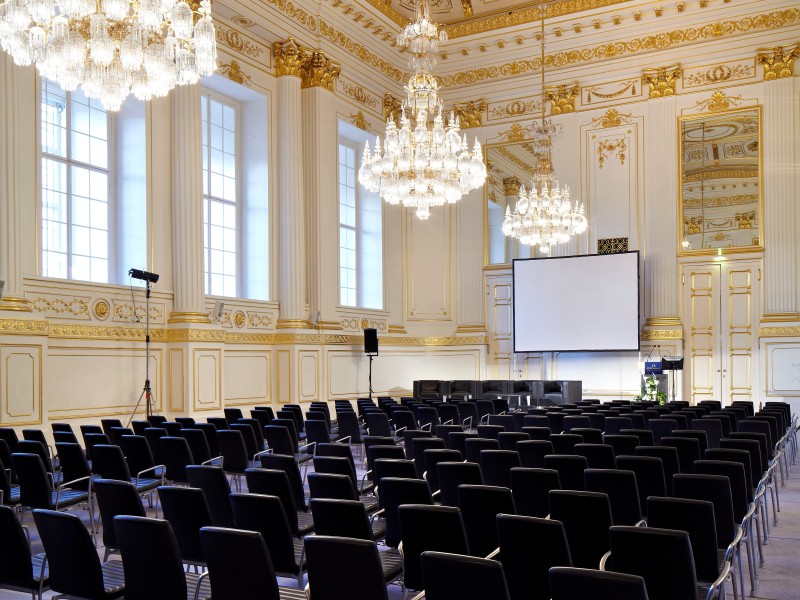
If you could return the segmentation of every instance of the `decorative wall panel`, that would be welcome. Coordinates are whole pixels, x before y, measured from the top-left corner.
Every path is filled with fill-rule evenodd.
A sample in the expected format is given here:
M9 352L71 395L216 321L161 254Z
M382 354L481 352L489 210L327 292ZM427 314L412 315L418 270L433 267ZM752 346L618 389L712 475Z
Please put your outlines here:
M171 411L181 412L185 410L186 400L186 386L185 367L184 363L185 357L185 353L183 348L171 348L168 353L169 363L169 394L168 405Z
M311 351L300 351L298 360L299 364L299 384L300 382L299 397L299 401L310 401L319 399L319 388L318 384L319 378L319 350Z
M223 373L225 385L225 406L247 405L268 403L271 399L270 386L271 362L269 351L241 350L231 350L225 349Z
M449 207L439 207L431 210L431 216L426 220L417 219L412 210L405 211L405 225L407 266L406 305L406 320L411 321L452 321L451 299L452 275L454 263L452 255L452 215Z
M26 425L42 423L42 347L37 345L10 345L0 347L0 396L2 400L2 412L0 416L0 423L7 425Z
M766 392L767 397L789 397L800 398L800 345L796 342L765 342L764 347L765 358Z
M199 411L222 410L222 351L213 349L193 349L194 392L193 397L193 404L194 410Z

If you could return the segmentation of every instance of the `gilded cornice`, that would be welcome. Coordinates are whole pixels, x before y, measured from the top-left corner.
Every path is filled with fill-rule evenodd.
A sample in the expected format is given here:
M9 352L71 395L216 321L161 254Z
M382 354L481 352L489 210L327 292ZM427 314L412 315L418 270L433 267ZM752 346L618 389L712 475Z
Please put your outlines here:
M800 337L800 326L788 326L784 327L761 327L759 330L759 337Z
M335 80L339 77L341 70L339 65L326 56L323 52L317 50L309 52L302 63L301 78L301 88L322 87L330 91L334 91Z
M44 320L18 319L0 319L0 334L44 335L48 335L49 327L48 321Z
M679 340L683 339L683 331L679 329L677 330L645 330L640 333L640 340L644 341L653 340Z
M285 41L273 43L273 53L275 58L276 76L288 76L301 77L304 58L303 47L296 42L293 37Z
M94 339L137 340L144 340L146 336L145 328L117 326L104 327L87 325L77 325L59 324L51 323L48 327L47 336L52 337ZM167 340L166 329L154 329L150 328L151 341L162 342Z
M369 65L375 68L394 81L401 82L406 79L406 75L390 63L369 50L362 44L355 42L345 34L334 27L327 24L324 20L320 20L320 34L327 38L350 53Z
M777 29L800 21L800 9L792 8L743 18L736 20L718 21L704 25L654 34L628 40L606 43L595 47L558 52L545 56L545 65L548 69L608 59L645 52L667 49L702 40L717 40L752 31ZM540 59L527 61L517 61L444 75L440 79L443 86L448 87L471 84L485 80L512 77L523 74L538 71L540 67Z

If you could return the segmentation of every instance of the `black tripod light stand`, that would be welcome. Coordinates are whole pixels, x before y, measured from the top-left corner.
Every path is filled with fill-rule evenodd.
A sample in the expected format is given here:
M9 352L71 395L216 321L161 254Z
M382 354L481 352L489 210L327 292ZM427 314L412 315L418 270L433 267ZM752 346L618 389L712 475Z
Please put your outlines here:
M151 292L151 285L159 280L159 275L136 269L130 269L129 274L133 278L145 281L146 287L146 310L145 314L146 330L146 373L145 382L143 388L133 412L129 419L128 424L129 425L144 399L147 420L153 415L154 399L152 392L150 377L150 346L151 342L150 329L150 311L149 311Z

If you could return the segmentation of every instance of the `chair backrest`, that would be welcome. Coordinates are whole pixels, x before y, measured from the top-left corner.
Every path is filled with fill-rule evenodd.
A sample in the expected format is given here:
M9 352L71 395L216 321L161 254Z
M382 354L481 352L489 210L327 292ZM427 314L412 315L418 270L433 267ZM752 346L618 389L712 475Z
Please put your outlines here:
M648 429L643 428L621 429L620 432L621 435L636 435L639 439L639 445L647 446L651 446L655 445L654 441L653 432Z
M457 462L464 459L457 450L444 449L426 449L423 454L423 458L425 465L425 477L431 487L432 493L440 489L440 484L438 474L437 464L441 462ZM391 476L404 476L399 474Z
M388 596L378 549L373 541L314 535L306 538L305 546L308 569L308 583L310 595L316 600L339 600L343 598L357 598L367 600L386 600Z
M460 511L456 507L407 504L400 507L399 516L403 545L403 560L404 580L407 587L411 589L422 589L423 585L420 554L425 551L435 550L460 554L469 554L466 534Z
M723 549L727 547L735 537L736 528L734 518L733 503L729 478L719 475L679 474L674 477L674 497L711 501L714 505L714 514L717 533L718 548Z
M414 462L406 459L387 459L382 458L374 460L374 471L373 475L377 490L378 498L378 507L383 508L382 498L380 492L380 485L382 480L388 477L405 478L415 479L417 472ZM425 453L432 452L446 452L452 460L452 456L448 453L456 451L442 450L426 450ZM426 479L431 487L432 492L436 490L430 479Z
M381 484L381 493L383 497L384 515L386 525L385 544L390 547L397 547L401 540L401 534L398 509L401 505L410 504L417 504L434 505L429 487L426 481L421 479L385 478Z
M145 517L146 514L140 498L135 488L131 482L108 479L96 479L93 483L93 489L103 525L103 545L108 549L118 549L119 545L113 518L118 515L127 515Z
M157 464L164 464L161 454L160 438L168 435L166 429L158 427L149 427L144 430L144 436L148 441L154 460Z
M132 420L130 424L132 428L135 435L139 435L144 436L144 430L150 427L149 421L145 420Z
M550 600L549 569L555 566L572 566L572 560L563 525L560 521L536 517L499 514L497 518L498 537L500 552L499 559L502 564L512 599L525 598L532 600Z
M736 460L742 463L745 468L748 486L752 493L756 487L762 474L760 467L760 448L757 441L751 440L735 440L727 438L723 438L720 449L711 449L706 451L705 457L714 460ZM733 450L735 454L728 452Z
M629 429L633 428L631 420L626 417L605 417L605 434L619 434L622 428Z
M53 438L55 443L79 443L77 438L74 433L67 431L54 431L53 434Z
M583 437L577 434L571 433L564 433L562 434L551 434L550 440L553 445L555 453L566 455L575 453L574 450L575 444L584 443Z
M507 431L504 426L496 424L489 424L485 425L478 425L476 429L479 437L482 438L496 440L499 442L499 434L505 431Z
M243 414L240 408L233 407L223 408L223 410L226 420L230 423L234 423L239 419L243 418Z
M599 570L564 567L552 567L550 571L550 588L552 600L583 600L590 597L605 598L623 598L627 600L649 600L644 579L638 576Z
M700 447L701 456L709 446L708 436L705 430L699 429L677 429L672 432L671 437L684 437L697 439Z
M357 444L362 442L362 437L361 430L356 413L352 411L337 411L337 420L339 428L339 435L343 437L348 435L351 439L351 443Z
M700 444L698 440L694 438L686 438L670 436L668 437L663 437L661 442L663 446L672 446L678 451L681 473L692 473L694 468L694 461L701 459Z
M92 469L95 474L100 476L105 479L111 479L125 481L131 481L131 474L121 448L116 445L97 444L93 449Z
M667 496L673 496L673 479L674 475L681 472L680 462L677 449L671 446L638 446L635 450L635 456L645 456L659 458L662 462L664 472L666 491Z
M590 428L591 424L588 416L580 415L568 415L564 417L563 426L565 432L568 432L575 428Z
M636 456L622 455L616 457L617 468L632 471L635 475L642 515L647 515L647 498L651 496L661 497L666 496L666 486L663 462L658 458L646 456Z
M227 477L221 467L206 465L188 465L187 472L189 485L202 489L209 506L214 525L220 527L233 527L233 518L230 500L230 487Z
M561 489L559 475L556 470L540 468L522 468L514 468L510 470L511 487L517 514L534 517L545 517L550 513L549 500L549 491L553 489Z
M129 435L134 435L134 431L132 429L125 427L110 427L108 435L110 440L112 444L116 445L121 446L121 440L122 436Z
M722 422L719 420L711 418L693 419L691 426L692 430L705 431L707 438L707 448L720 448L720 441L723 437L723 431Z
M603 436L603 443L612 446L616 456L623 455L634 455L636 447L639 445L639 440L638 436L618 434L607 434Z
M53 432L65 432L74 433L73 429L71 424L62 422L52 422L51 427Z
M181 424L177 422L171 421L166 421L158 425L166 430L169 436L173 436L177 437L182 429L183 428Z
M289 481L296 510L301 511L307 510L303 486L303 482L298 463L292 455L275 453L263 454L259 457L263 468L281 470L285 472Z
M115 528L123 563L125 578L125 600L187 600L187 588L183 565L177 541L169 522L165 520L133 516L122 515L114 518L113 524Z
M505 487L482 485L460 485L459 490L459 505L464 521L471 554L475 556L485 556L492 552L498 545L496 518L497 514L516 514L516 511L511 490Z
M596 469L590 468L584 471L586 490L608 494L612 512L612 522L616 525L636 525L642 518L640 501L635 473L631 471L616 469Z
M274 567L277 572L296 575L300 569L295 556L292 533L283 504L277 496L252 493L234 493L230 496L234 518L234 524L236 528L260 532L265 540Z
M511 432L515 431L515 427L514 420L513 416L509 415L489 415L488 420L489 425L501 426L507 432Z
M316 472L308 474L308 482L311 499L321 498L326 499L334 499L359 500L359 495L353 485L350 477L346 475L323 473Z
M290 483L285 471L276 469L250 468L245 473L248 491L252 493L275 496L279 498L283 506L288 522L293 534L297 534L299 527L295 502ZM312 474L318 477L331 477L318 474Z
M477 433L462 431L460 432L449 432L447 438L447 447L451 449L459 451L464 458L466 455L466 440L477 438Z
M83 448L77 443L70 443L56 442L55 447L60 461L62 473L62 481L69 482L91 475L90 467ZM84 490L88 489L89 481L74 484L74 489L80 489Z
M499 434L498 439L501 450L505 450L516 451L517 442L528 441L531 439L529 433L518 431L513 432L503 432Z
M170 522L176 537L182 558L185 562L198 563L204 563L204 557L199 537L199 531L201 527L213 525L213 519L203 491L198 488L170 486L160 486L158 490L160 501L165 519Z
M221 454L224 460L225 472L243 474L249 466L249 459L252 457L248 455L243 436L242 431L230 430L217 430L217 438Z
M208 443L208 439L205 432L199 429L193 428L183 428L178 432L178 436L185 439L189 447L195 464L202 464L212 459L210 447Z
M716 580L720 572L720 564L718 554L716 528L714 514L714 504L708 501L682 498L652 497L648 499L648 525L658 528L679 530L686 531L689 535L694 557L696 575L699 580L709 582Z
M9 506L0 506L0 545L0 587L9 586L32 589L38 587L32 579L32 563L30 551L25 533L15 514L14 509Z
M596 568L602 556L608 549L608 530L612 523L611 507L607 495L602 493L566 490L550 490L550 518L563 522L574 566L586 568Z
M212 424L219 430L227 430L229 426L228 420L224 417L209 417L205 420L209 423Z
M588 462L585 457L574 455L552 454L544 457L544 468L551 469L558 471L561 483L561 488L565 490L575 490L579 491L585 489L583 471L588 468Z
M316 498L309 502L313 518L315 534L344 537L367 540L373 540L371 527L364 504L357 500L328 499Z
M387 415L382 412L369 412L365 414L365 420L367 429L370 435L384 436L388 437L392 436L391 426Z
M734 519L736 523L741 523L748 511L750 501L748 494L744 465L739 462L734 462L722 460L715 460L704 459L695 462L695 473L697 474L726 476L729 479L733 509ZM749 494L752 496L752 489Z
M104 598L103 576L99 558L88 530L81 520L74 514L49 510L35 509L32 514L48 560L50 585L51 589L61 594L75 596L82 598Z
M315 443L315 453L319 451L319 446L323 444L327 444L331 442L328 423L323 419L318 420L313 419L306 421L306 427L307 443Z
M602 469L612 469L616 468L615 454L613 446L606 444L585 443L581 444L576 444L574 448L575 454L586 458L589 468Z
M279 600L280 596L274 568L265 541L260 532L216 527L202 527L199 534L208 569L212 595L215 600L238 600L252 596L254 588L258 590L258 597L267 600Z
M110 431L112 427L123 427L121 420L116 418L106 418L101 420L101 425L104 433L110 437L111 439L111 435Z
M438 552L423 552L421 557L426 600L448 600L455 598L462 600L483 600L487 598L494 600L509 600L510 598L502 566L495 560Z
M17 453L24 453L37 454L41 459L44 466L48 473L53 473L53 463L46 445L38 441L24 439L18 441L17 448Z
M612 564L615 571L641 576L645 581L650 600L695 600L697 596L697 582L692 551L688 533L681 531L648 527L613 526L609 531L609 538Z
M229 428L232 430L241 432L248 458L251 458L264 448L262 443L259 448L259 443L254 429L252 425L248 423L240 423L239 422L230 424ZM294 449L288 452L290 454L297 451ZM265 430L266 435L266 427Z
M480 452L484 450L499 450L499 442L495 439L479 437L465 440L465 447L466 453L464 457L468 462L474 462L480 464Z
M153 453L145 436L133 435L135 436L122 436L121 441L121 448L126 459L131 475L135 477L138 474L155 466ZM151 471L144 474L144 476L152 478L156 477L156 473Z
M483 450L480 454L480 464L486 485L495 486L506 487L510 488L510 469L522 466L520 456L516 451L504 450Z
M165 436L160 439L161 455L167 470L166 474L168 479L175 482L188 483L188 478L186 467L196 463L188 443L186 439L181 437Z
M375 465L375 461L379 459L405 459L409 457L401 446L391 445L370 445L366 450L367 467L368 471L367 475L370 480L374 482L375 476L374 471ZM419 457L424 469L423 455L421 450ZM425 438L428 440L439 438ZM440 447L437 443L435 447Z
M554 454L552 443L548 440L540 440L535 440L523 441L517 443L517 451L520 457L521 466L529 468L544 468L544 458L545 456Z
M167 422L167 418L163 415L150 415L147 419L150 423L152 427L158 428L162 428L163 423Z
M39 455L26 453L13 453L11 463L14 473L17 477L20 487L20 504L32 508L49 509L53 507L52 492L52 486L47 473Z

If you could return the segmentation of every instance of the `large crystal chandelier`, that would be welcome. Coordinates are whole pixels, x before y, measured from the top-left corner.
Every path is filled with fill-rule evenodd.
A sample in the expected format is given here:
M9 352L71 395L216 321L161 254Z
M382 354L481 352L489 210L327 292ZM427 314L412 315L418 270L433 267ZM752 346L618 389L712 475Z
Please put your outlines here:
M419 219L428 219L430 207L456 202L467 192L483 185L486 175L480 143L475 139L471 153L465 136L461 137L459 119L451 112L446 124L442 114L442 103L438 96L438 83L431 73L439 43L447 40L446 33L430 20L428 0L421 0L417 8L416 20L404 28L398 36L398 44L413 54L410 65L415 71L405 88L407 96L400 112L399 127L392 116L387 121L384 144L378 136L373 151L366 143L359 173L359 182L369 190L378 193L387 203L415 207Z
M0 45L20 67L35 63L42 76L57 82L65 91L73 91L80 85L88 97L99 99L107 110L118 110L126 97L132 92L141 100L164 96L177 85L196 83L200 77L212 74L216 67L216 41L209 0L187 2L172 0L0 0Z
M553 171L551 153L553 140L560 135L562 127L545 118L545 97L544 22L545 6L543 2L541 9L540 43L541 47L541 118L533 123L532 130L533 144L539 156L534 171L530 188L520 187L518 198L513 210L507 205L502 230L505 236L518 239L521 244L538 247L541 253L548 253L554 245L568 241L573 235L585 232L587 225L583 203L579 200L571 201L568 185L560 187Z

